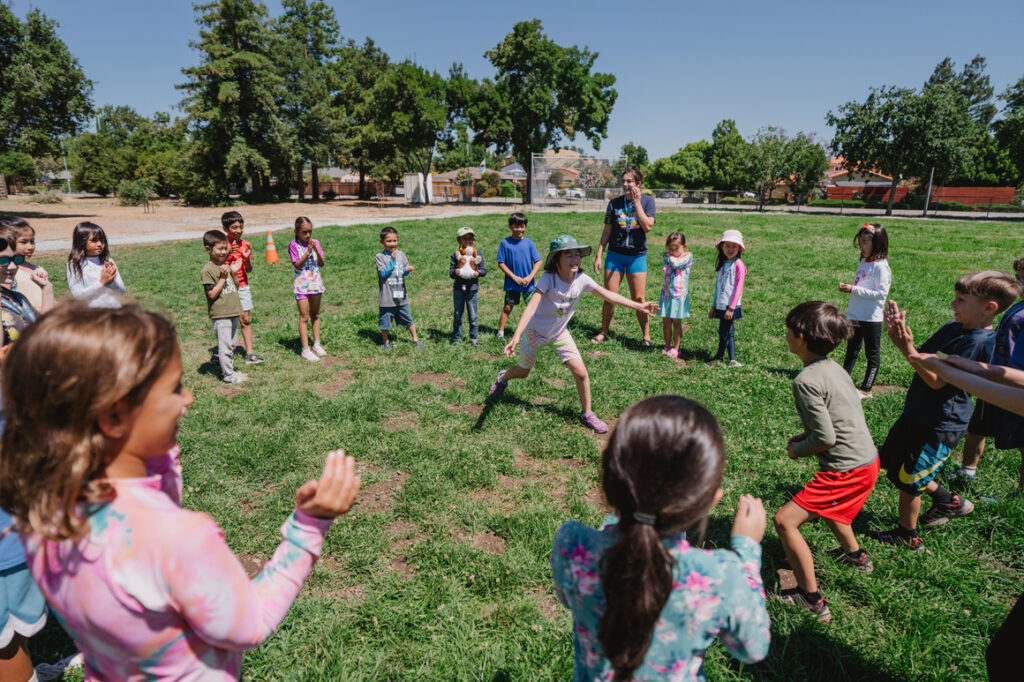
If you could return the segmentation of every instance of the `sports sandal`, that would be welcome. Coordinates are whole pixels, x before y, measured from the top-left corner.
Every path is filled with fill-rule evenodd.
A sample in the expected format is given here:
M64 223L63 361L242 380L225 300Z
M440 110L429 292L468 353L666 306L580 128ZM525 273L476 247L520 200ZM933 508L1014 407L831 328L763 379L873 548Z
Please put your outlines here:
M604 332L600 332L590 339L591 343L598 344L602 343L607 340L607 336Z

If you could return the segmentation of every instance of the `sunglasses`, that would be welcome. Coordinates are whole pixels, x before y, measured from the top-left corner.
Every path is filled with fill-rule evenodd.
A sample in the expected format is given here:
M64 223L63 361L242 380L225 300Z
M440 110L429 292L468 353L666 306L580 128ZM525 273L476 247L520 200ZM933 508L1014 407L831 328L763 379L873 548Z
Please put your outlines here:
M4 256L0 256L0 267L8 266L12 262L19 266L24 263L26 259L24 255L18 254L12 257Z

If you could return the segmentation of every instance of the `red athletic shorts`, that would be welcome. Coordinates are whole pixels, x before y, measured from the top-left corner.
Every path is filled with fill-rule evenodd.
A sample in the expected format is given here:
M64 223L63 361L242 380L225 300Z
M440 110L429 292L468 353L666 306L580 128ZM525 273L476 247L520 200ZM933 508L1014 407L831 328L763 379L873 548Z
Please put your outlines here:
M877 457L873 463L844 472L819 471L809 483L795 496L793 501L806 511L814 513L824 518L849 525L863 507L874 487L880 470L880 461Z

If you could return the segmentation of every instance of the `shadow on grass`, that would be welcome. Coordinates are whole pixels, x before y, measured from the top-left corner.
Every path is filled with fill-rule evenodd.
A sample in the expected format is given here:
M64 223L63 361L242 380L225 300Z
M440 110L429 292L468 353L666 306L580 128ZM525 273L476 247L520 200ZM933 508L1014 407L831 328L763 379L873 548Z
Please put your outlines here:
M279 339L277 343L284 348L297 355L302 351L301 341L296 337L285 338Z
M7 214L14 215L29 220L36 219L40 220L47 219L61 219L84 218L90 218L95 217L96 213L80 214L71 214L51 213L44 210L29 210L15 209L3 211Z
M548 404L535 404L512 395L506 390L505 394L499 399L487 398L482 411L471 429L473 431L481 431L494 407L500 403L522 406L534 410L545 411L564 420L568 423L577 424L580 417L571 409L561 408Z
M834 640L825 633L827 625L823 626L809 619L789 632L781 633L773 630L771 646L768 657L759 663L741 667L744 679L763 681L826 680L833 682L851 682L865 680L876 682L908 682L908 678L890 674L878 669L877 665L867 660L846 646ZM727 665L738 673L741 664L729 656Z
M801 370L796 368L791 369L787 368L774 367L764 368L769 373L784 377L791 381L798 375Z

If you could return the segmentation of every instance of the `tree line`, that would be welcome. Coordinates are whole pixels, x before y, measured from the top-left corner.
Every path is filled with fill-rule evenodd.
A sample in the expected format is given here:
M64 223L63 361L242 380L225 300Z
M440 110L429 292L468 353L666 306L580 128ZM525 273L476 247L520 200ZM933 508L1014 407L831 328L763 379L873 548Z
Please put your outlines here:
M305 194L307 184L318 199L321 170L334 164L358 172L362 197L368 194L368 176L400 182L404 172L436 173L486 162L492 169L511 156L529 169L530 154L561 146L563 138L581 135L599 150L617 94L614 75L594 71L596 51L558 45L544 33L540 20L521 22L485 55L494 69L493 77L476 80L455 62L444 75L408 60L395 62L369 38L360 43L343 37L333 9L321 0L281 0L281 13L273 18L260 0L214 0L195 6L198 35L192 42L199 64L183 69L181 118L162 112L148 118L125 106L92 107L92 83L56 32L56 23L34 8L20 21L6 4L0 6L0 175L27 177L58 168L62 141L77 189L99 193L174 195L194 205L220 203L245 190L247 200L267 200ZM826 115L836 135L827 148L812 135L768 126L745 138L731 119L720 121L710 136L650 163L645 149L630 142L621 149L628 162L645 170L647 187L753 191L763 198L783 184L800 200L808 198L827 167L829 153L845 156L848 168L878 171L894 179L934 176L936 184L1018 186L1024 173L1024 76L996 98L981 56L958 70L949 58L942 61L921 88L874 87L864 101L848 101Z
M559 144L564 136L583 135L599 148L616 96L614 76L592 70L597 54L585 48L560 46L547 37L539 20L521 22L485 55L496 70L493 78L471 79L458 62L444 75L408 60L395 62L368 37L362 44L342 37L334 10L321 0L281 0L281 14L273 18L260 0L216 0L195 6L199 36L189 44L198 52L199 65L183 68L183 117L173 120L164 112L147 119L127 107L106 106L94 113L91 104L91 83L82 75L77 83L63 83L63 90L76 93L71 112L59 125L42 126L3 117L4 128L15 132L1 141L0 153L19 153L19 165L0 166L0 170L27 176L32 157L56 155L55 139L72 134L67 150L77 189L108 194L127 182L147 182L156 194L175 194L191 204L223 203L233 192L249 187L249 199L285 198L311 184L313 198L318 198L320 169L333 164L358 171L363 196L368 175L399 181L406 170L424 173L478 164L482 158L508 154L521 159ZM16 27L52 22L35 9L20 23L7 6L0 4L0 23ZM24 31L12 40L14 52L37 49ZM69 55L63 70L82 74L76 60ZM95 131L78 133L95 113ZM31 145L38 135L49 143Z

